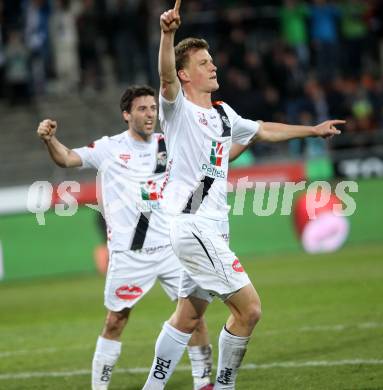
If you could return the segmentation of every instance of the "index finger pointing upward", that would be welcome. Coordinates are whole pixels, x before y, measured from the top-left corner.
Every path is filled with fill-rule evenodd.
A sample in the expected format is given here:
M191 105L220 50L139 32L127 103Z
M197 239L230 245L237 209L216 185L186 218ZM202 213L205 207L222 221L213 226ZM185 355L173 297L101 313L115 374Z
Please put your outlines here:
M181 0L176 0L174 8L175 11L179 12L181 4Z

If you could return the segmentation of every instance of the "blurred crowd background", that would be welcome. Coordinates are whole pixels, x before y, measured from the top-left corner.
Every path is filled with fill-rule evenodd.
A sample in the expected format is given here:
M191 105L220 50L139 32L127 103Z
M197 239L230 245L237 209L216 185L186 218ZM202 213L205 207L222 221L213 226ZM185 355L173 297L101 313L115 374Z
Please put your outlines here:
M246 118L293 123L313 124L329 118L347 119L344 134L331 142L330 149L367 148L382 141L383 123L383 2L378 0L347 0L335 2L323 0L301 1L296 0L274 1L242 0L186 0L182 5L183 24L177 36L177 40L187 36L198 36L208 39L219 74L220 90L217 97L226 101ZM158 87L157 61L160 13L173 6L174 1L151 0L0 0L0 105L3 111L22 108L32 110L47 101L105 99L105 104L118 105L117 97L110 102L106 97L111 90L118 96L127 84L144 82ZM253 152L256 160L275 154L283 158L317 157L329 153L328 145L323 140L309 139L305 141L292 141L286 146L255 146Z

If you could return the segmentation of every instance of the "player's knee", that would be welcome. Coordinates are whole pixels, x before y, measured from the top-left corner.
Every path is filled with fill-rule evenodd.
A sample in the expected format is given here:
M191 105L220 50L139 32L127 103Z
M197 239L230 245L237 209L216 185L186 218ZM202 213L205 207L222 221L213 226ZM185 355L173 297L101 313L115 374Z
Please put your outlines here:
M169 321L170 325L183 332L188 333L192 333L197 329L200 324L201 318L196 316L181 316L177 314L179 313L175 313L171 318Z
M191 333L195 331L197 329L199 329L200 319L198 318L193 318L189 320L189 326L187 328L186 333Z
M247 305L246 310L244 310L241 314L240 312L239 320L243 325L244 326L251 329L257 324L261 317L261 306L259 302L252 302Z
M103 335L109 338L115 338L120 336L126 324L129 312L130 311L123 311L121 312L109 312L106 319L104 328Z
M247 321L249 325L253 327L258 323L261 318L261 306L259 302L255 302L250 305L249 310L247 314L248 316Z
M202 334L207 332L207 325L205 320L204 317L203 317L198 320L198 321L195 328L195 332Z

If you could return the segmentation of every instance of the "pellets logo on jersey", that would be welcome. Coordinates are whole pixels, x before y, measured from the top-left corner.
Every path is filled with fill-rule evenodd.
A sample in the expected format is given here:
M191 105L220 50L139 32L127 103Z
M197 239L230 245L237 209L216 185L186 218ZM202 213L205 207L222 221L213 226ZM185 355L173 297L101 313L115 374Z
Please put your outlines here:
M238 259L235 259L232 265L233 270L236 272L244 272L244 268L243 267L239 261Z
M115 293L117 297L123 300L133 300L139 298L142 294L143 292L141 288L137 286L131 286L125 285L116 289Z
M220 143L216 141L212 141L210 157L210 163L213 165L220 167L222 163L223 151L223 145Z
M141 183L141 196L142 200L148 200L155 201L161 198L161 191L157 191L157 186L156 182L152 180L148 180L146 183L144 182Z

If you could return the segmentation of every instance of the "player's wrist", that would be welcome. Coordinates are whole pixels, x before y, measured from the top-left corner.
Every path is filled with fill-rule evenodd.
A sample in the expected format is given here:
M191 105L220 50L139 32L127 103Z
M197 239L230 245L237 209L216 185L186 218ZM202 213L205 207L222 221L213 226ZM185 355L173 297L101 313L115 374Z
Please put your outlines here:
M310 126L309 128L309 132L310 136L316 137L321 136L321 133L318 125L316 126Z
M53 134L52 136L48 137L42 139L45 144L47 144L47 145L52 143L54 138Z
M176 30L169 30L161 28L161 31L164 36L169 37L174 37L174 36L176 32Z

